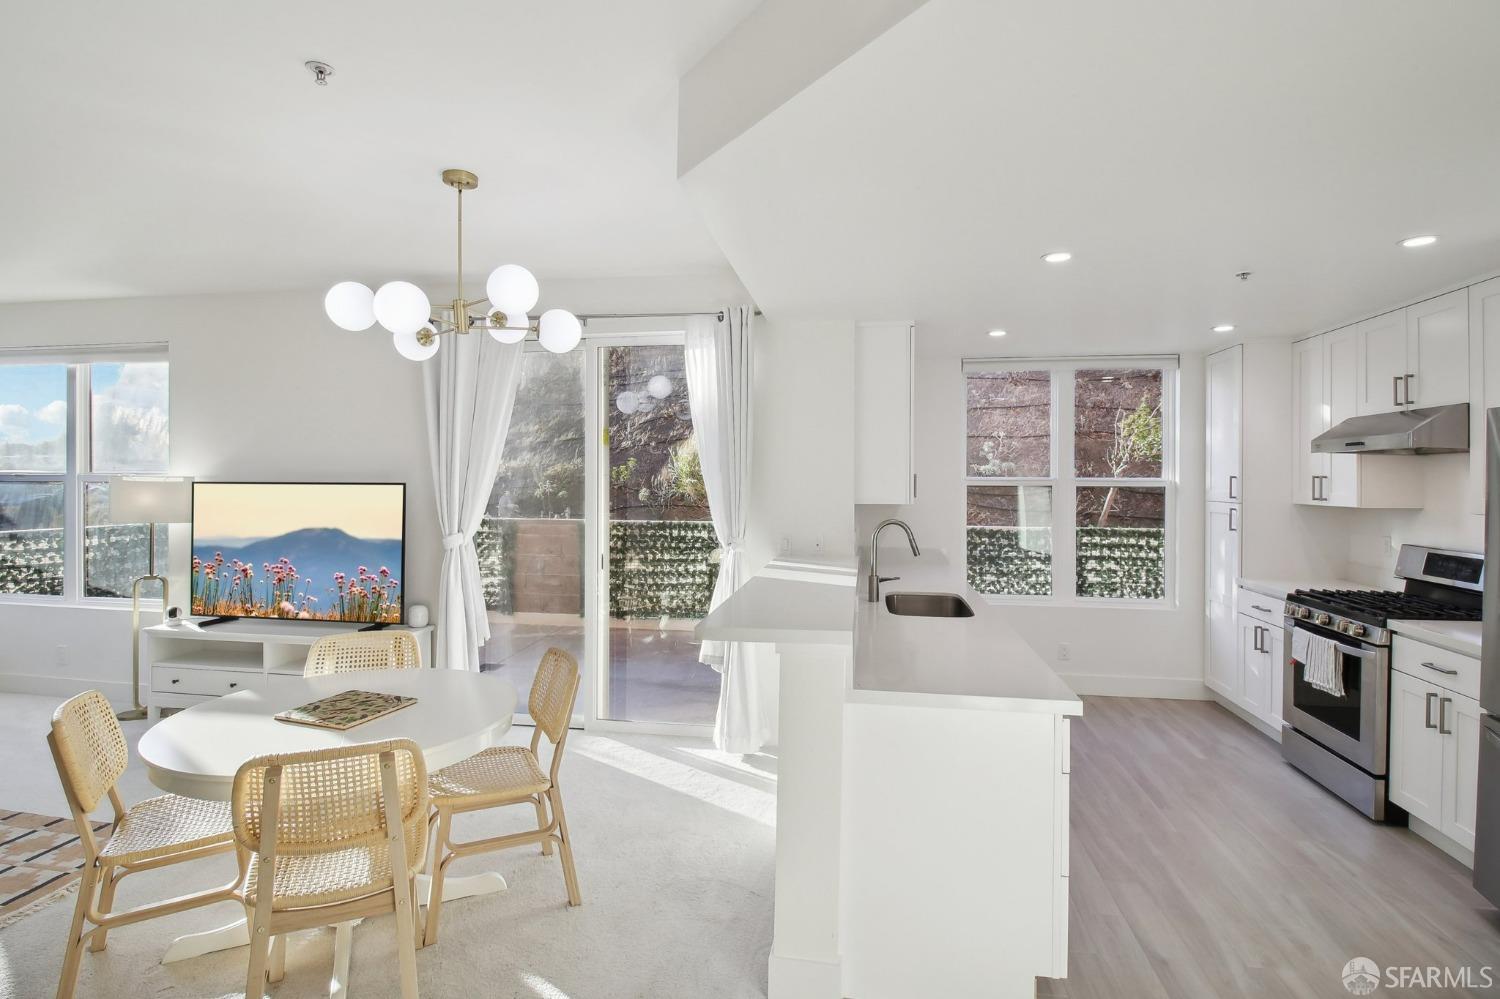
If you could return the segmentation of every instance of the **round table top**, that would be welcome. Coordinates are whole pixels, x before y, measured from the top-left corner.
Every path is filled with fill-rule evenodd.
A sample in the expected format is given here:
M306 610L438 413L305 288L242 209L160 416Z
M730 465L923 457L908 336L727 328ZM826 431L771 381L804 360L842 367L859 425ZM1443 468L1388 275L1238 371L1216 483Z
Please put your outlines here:
M153 784L169 792L200 799L230 800L235 772L246 760L259 755L288 753L401 738L411 739L421 748L430 773L490 747L510 728L517 699L514 686L497 677L467 671L422 669L366 671L310 677L276 675L268 678L268 689L241 691L196 704L158 722L142 736L137 749ZM416 697L417 703L344 731L276 721L274 714L351 688Z

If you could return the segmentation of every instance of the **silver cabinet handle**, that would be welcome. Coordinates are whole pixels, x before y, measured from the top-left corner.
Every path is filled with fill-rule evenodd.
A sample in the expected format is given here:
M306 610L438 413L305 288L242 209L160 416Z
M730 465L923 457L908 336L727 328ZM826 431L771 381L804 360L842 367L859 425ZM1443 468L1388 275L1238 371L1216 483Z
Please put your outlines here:
M1438 729L1439 733L1445 735L1452 734L1452 730L1446 727L1446 710L1448 705L1452 702L1452 698L1440 698L1439 705L1439 714Z
M1404 400L1404 405L1413 405L1413 400L1411 394L1411 387L1410 380L1414 377L1414 373L1408 373L1403 376Z
M1252 604L1252 609L1266 613L1272 613L1271 609L1262 607L1257 604Z
M1263 652L1260 636L1262 630L1261 626L1257 625L1253 627L1253 650L1257 652Z
M1454 676L1458 675L1459 671L1455 669L1450 669L1438 666L1431 662L1421 662L1422 666L1445 675Z
M1228 530L1232 532L1238 531L1235 525L1235 512L1234 508L1230 508L1228 512Z
M1311 492L1310 497L1312 501L1319 501L1318 490L1318 484L1319 478L1316 474L1311 477Z
M1238 477L1235 475L1230 475L1228 478L1228 499L1237 499L1236 492L1236 486Z
M1402 381L1401 376L1393 376L1393 405L1397 406L1401 405L1399 394L1400 386Z
M1439 695L1435 692L1426 692L1425 697L1424 722L1424 728L1429 729L1433 729L1437 727L1433 722L1432 717L1432 705Z

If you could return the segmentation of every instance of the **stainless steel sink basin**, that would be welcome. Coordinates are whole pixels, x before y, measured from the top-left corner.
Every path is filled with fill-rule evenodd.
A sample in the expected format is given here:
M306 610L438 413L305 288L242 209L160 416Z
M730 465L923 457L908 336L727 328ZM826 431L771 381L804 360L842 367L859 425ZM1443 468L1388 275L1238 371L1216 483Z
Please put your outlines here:
M887 594L885 598L886 608L895 615L953 618L965 618L975 616L971 606L960 596L948 593L931 593L904 592Z

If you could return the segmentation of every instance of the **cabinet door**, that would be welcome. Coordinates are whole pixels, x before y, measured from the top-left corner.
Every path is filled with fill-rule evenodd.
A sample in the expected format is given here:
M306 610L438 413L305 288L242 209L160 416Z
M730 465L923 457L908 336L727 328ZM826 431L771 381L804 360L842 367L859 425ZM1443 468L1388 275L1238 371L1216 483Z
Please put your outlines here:
M1207 606L1208 620L1208 659L1205 675L1205 682L1210 688L1231 699L1238 700L1240 695L1240 645L1237 627L1237 618L1232 604L1223 604L1210 601Z
M1487 443L1486 410L1500 405L1500 277L1469 288L1471 378L1469 512L1479 514L1485 513L1485 490Z
M1408 384L1402 395L1408 405L1424 407L1469 401L1469 322L1468 289L1461 290L1406 308Z
M1240 620L1240 639L1239 644L1241 660L1239 701L1244 708L1258 717L1267 718L1270 694L1269 657L1265 636L1269 629L1255 619L1241 615Z
M912 393L914 332L911 323L900 322L859 323L856 332L856 503L904 505L914 502L916 486L912 465Z
M1328 428L1327 382L1325 364L1325 340L1322 335L1293 344L1294 455L1293 484L1293 502L1306 504L1321 503L1329 467L1327 455L1311 453L1311 440Z
M1324 361L1327 371L1328 424L1332 426L1358 415L1358 335L1352 327L1324 335L1325 346ZM1359 505L1358 468L1359 456L1354 454L1329 454L1321 456L1327 463L1326 478L1319 493L1328 505L1353 507Z
M1357 339L1358 359L1357 382L1357 407L1359 415L1392 411L1405 407L1405 376L1410 370L1407 365L1407 328L1405 310L1399 310L1349 326Z
M1477 806L1477 772L1482 726L1480 706L1474 699L1443 691L1439 717L1448 733L1443 735L1443 790L1441 831L1469 850L1474 849Z
M1444 738L1437 730L1440 690L1436 686L1392 670L1390 687L1389 754L1389 799L1436 828L1441 826L1442 804Z
M1237 346L1209 355L1207 362L1207 393L1206 410L1208 419L1207 440L1207 500L1221 502L1238 501L1242 494L1240 487L1241 479L1242 346Z
M1285 650L1285 631L1281 628L1271 628L1268 637L1262 640L1268 649L1268 654L1270 673L1270 697L1266 718L1279 733L1283 723L1283 704L1286 667Z
M1208 539L1207 570L1207 601L1231 607L1235 605L1240 563L1240 509L1238 504L1209 503L1207 507L1207 533Z

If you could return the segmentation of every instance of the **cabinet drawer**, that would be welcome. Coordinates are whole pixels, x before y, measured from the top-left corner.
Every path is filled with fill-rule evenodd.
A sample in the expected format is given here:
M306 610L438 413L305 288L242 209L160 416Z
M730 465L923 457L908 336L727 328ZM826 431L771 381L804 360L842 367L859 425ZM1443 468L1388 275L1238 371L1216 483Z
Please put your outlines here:
M1397 635L1394 639L1392 653L1392 665L1394 669L1466 697L1478 699L1480 664L1478 659L1458 654Z
M1283 612L1284 600L1273 598L1245 587L1239 587L1237 608L1240 614L1254 618L1260 623L1279 631L1284 627Z
M161 693L216 696L248 689L260 689L262 676L259 671L219 670L185 667L156 666L152 670L152 689Z

